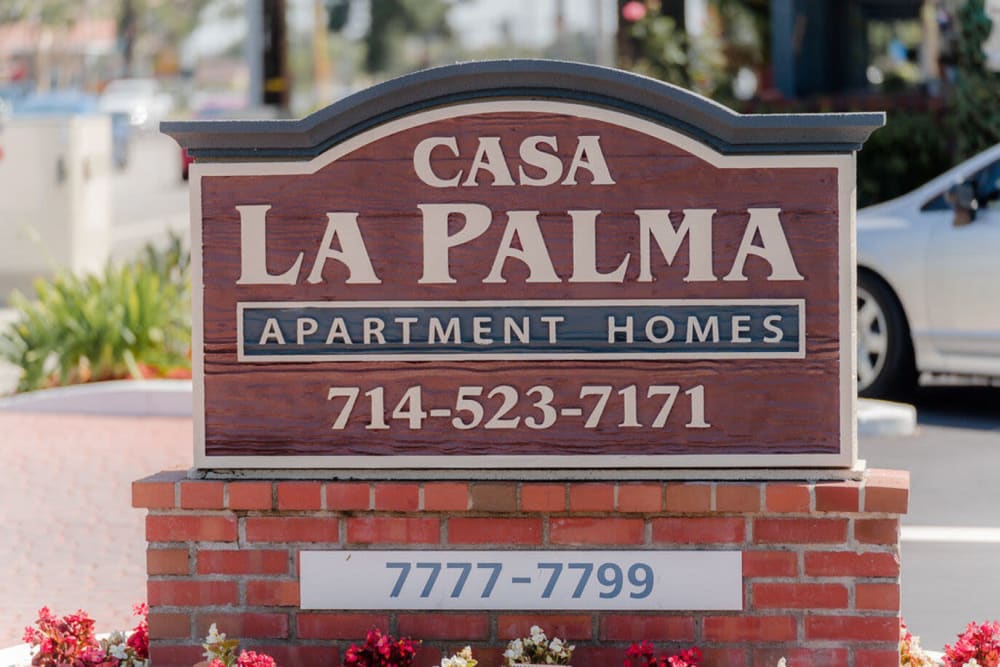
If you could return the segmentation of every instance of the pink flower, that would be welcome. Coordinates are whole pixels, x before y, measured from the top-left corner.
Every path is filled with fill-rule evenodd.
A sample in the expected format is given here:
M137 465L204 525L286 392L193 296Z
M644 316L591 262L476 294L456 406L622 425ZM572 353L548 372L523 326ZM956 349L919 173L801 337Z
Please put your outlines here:
M647 16L647 9L644 3L637 0L632 0L624 5L621 10L621 14L624 19L629 22L635 22L641 20Z
M266 654L261 654L251 651L242 651L237 661L237 667L277 667L275 660Z

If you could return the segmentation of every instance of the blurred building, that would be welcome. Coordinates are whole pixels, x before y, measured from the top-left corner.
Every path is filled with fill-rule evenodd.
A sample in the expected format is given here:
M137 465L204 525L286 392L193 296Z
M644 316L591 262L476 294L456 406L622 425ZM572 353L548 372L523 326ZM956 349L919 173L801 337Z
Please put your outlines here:
M55 26L26 21L0 24L0 82L32 81L42 88L75 87L85 89L93 89L106 79L117 62L117 38L115 21L111 19L82 19L69 25Z

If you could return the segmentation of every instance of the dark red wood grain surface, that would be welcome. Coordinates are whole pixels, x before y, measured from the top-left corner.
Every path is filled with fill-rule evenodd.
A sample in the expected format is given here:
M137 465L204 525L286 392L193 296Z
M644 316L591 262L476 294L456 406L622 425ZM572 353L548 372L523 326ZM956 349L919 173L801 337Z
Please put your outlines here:
M837 454L840 450L838 174L835 168L715 168L700 158L643 133L600 121L547 113L488 113L417 126L369 144L308 175L204 176L201 183L204 297L205 440L208 456L516 454L520 455ZM775 299L806 299L806 354L804 359L625 361L361 361L266 363L237 361L236 304L251 301L349 301L715 299ZM520 140L531 135L556 136L566 165L580 135L598 135L615 185L591 185L588 171L580 169L578 186L492 186L489 174L481 171L479 187L432 188L414 174L412 158L416 143L429 136L456 136L462 157L453 159L444 148L435 152L434 167L442 176L468 170L480 136L499 136L516 179ZM556 408L581 406L585 417L562 417L549 429L454 430L450 418L427 418L418 431L390 418L390 430L368 431L368 401L361 397L345 430L330 429L342 403L326 400L329 386L385 387L387 413L391 411L407 387L421 385L424 410L454 407L458 386L514 386L522 396L509 416L539 416L525 392L538 384L554 388ZM670 209L675 226L686 208L716 209L713 226L715 282L687 282L687 241L671 265L653 248L653 283L639 283L637 209ZM451 273L457 284L422 285L421 203L477 203L493 210L493 225L479 239L451 250ZM619 427L622 399L614 393L599 429L582 427L594 399L579 399L580 385L639 386L639 422L649 425L662 401L645 400L646 385L704 386L706 429L685 428L688 399L680 397L664 429ZM509 210L535 210L560 284L527 284L524 264L508 260L503 284L485 284ZM747 281L725 282L749 217L748 208L777 208L802 281L768 281L769 263L752 255L746 262ZM380 285L347 285L344 265L328 260L321 284L306 282L330 212L358 211L359 226ZM236 285L240 272L240 220L236 205L271 204L267 219L268 270L281 274L304 252L301 279L293 286ZM598 210L598 268L605 272L616 268L626 253L633 253L624 284L567 283L573 265L570 210ZM483 397L488 419L501 402Z

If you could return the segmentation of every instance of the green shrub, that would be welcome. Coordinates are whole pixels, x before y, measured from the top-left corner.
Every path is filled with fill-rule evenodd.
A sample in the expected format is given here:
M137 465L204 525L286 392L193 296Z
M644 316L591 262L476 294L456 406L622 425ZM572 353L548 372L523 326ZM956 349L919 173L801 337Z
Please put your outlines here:
M19 312L14 324L0 334L0 356L23 369L17 390L23 392L52 386L113 379L163 376L190 369L190 335L188 270L189 256L182 248L179 238L174 237L165 251L148 246L140 259L120 266L110 264L99 274L80 277L62 271L52 279L35 281L35 299L15 291L9 303Z
M864 145L858 156L858 206L864 206L888 200L910 191L944 172L954 164L949 139L950 132L946 131L935 113L900 111L889 114L885 127L874 132Z

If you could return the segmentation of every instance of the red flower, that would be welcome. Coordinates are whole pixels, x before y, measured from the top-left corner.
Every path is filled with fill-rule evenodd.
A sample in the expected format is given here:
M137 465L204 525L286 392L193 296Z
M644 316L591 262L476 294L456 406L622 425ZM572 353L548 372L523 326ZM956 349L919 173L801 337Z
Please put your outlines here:
M621 14L624 19L629 22L635 22L641 20L647 16L647 9L644 3L637 0L633 0L624 4L621 10Z
M397 640L389 635L385 635L377 628L373 628L367 633L364 645L352 644L345 653L344 662L344 667L411 667L414 661L417 642L407 638Z
M954 646L946 645L944 660L946 667L960 667L973 659L983 667L1000 667L1000 624L996 620L979 625L974 622L969 623L964 633L960 635Z
M675 655L663 654L657 658L652 644L648 640L644 640L640 643L633 643L626 651L626 657L623 667L633 667L637 664L642 667L701 667L702 653L696 646L686 649Z

